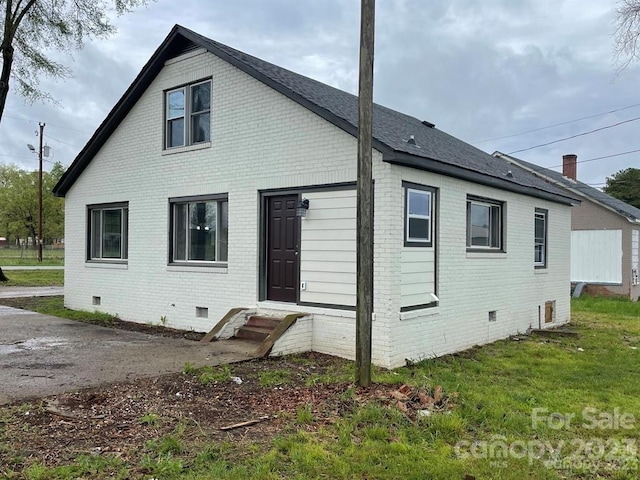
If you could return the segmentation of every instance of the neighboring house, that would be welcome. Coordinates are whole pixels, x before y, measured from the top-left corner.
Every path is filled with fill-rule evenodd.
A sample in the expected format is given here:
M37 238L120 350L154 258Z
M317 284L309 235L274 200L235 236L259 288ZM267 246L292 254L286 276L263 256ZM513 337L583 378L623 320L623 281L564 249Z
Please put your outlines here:
M496 151L495 157L507 160L528 170L556 185L566 189L569 194L581 199L581 204L572 208L571 221L572 234L571 251L571 283L587 283L586 291L593 294L624 296L636 302L640 296L639 259L640 237L640 210L599 190L577 180L577 155L563 155L563 173L547 169L501 153Z
M176 26L163 42L55 187L55 194L65 197L65 304L70 308L103 310L137 322L165 321L169 326L206 332L233 307L248 307L257 312L308 312L273 345L272 354L311 350L351 358L355 352L356 242L357 97L294 73ZM373 126L374 228L374 278L373 362L389 367L482 344L549 323L560 324L570 320L569 283L570 213L571 195L532 174L485 153L413 117L376 105ZM536 246L533 225L545 230L544 243Z

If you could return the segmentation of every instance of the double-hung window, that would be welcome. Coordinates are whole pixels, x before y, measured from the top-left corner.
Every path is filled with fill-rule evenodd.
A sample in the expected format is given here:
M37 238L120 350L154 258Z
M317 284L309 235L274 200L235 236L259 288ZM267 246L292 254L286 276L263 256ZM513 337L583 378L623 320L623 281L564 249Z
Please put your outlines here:
M113 204L90 206L88 210L89 225L88 240L88 260L120 261L128 259L128 203Z
M469 196L467 199L467 249L496 250L503 250L504 245L503 238L503 206L502 202Z
M544 209L535 208L534 225L534 262L535 268L546 268L547 264L547 227L548 211Z
M191 262L209 264L220 262L227 262L228 246L228 203L226 194L202 197L170 199L171 216L170 251L170 263L187 263Z
M435 190L431 188L412 184L404 183L405 189L405 229L404 240L405 246L421 246L428 247L432 246L433 222L433 203Z
M210 141L211 126L210 122L211 100L211 81L207 80L202 82L186 85L180 88L167 91L165 95L165 133L166 137L165 148L171 148L202 143Z

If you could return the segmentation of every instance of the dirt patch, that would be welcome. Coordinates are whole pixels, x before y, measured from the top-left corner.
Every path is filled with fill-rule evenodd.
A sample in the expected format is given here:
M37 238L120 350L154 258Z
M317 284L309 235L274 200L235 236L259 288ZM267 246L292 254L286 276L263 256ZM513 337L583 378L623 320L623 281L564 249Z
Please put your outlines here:
M19 469L35 459L49 466L63 464L82 454L111 454L135 464L149 448L148 440L175 435L184 444L208 442L215 443L227 439L236 441L262 444L295 423L301 408L314 419L306 428L313 429L336 419L360 403L373 400L393 403L392 392L397 387L380 385L370 389L360 389L347 382L326 384L315 381L320 376L346 367L346 361L323 355L311 353L294 359L260 359L230 366L230 378L204 384L198 373L175 374L94 388L48 397L38 401L1 408L0 432L3 442L9 441L7 450L0 448L0 463ZM289 371L285 384L260 386L264 373L285 371ZM225 431L220 428L255 419L263 420L258 424Z

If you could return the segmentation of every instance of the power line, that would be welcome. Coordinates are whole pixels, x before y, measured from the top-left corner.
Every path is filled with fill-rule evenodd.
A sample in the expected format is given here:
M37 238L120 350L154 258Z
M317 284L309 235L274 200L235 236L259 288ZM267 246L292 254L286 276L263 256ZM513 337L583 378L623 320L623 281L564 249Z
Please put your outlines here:
M46 133L45 137L65 145L75 148L82 148L60 140L53 137L47 134Z
M484 143L490 141L498 140L515 137L547 129L565 125L588 119L590 119L605 115L640 106L640 102L632 105L616 109L601 113L579 118L550 125L514 134L507 135L483 140L471 142L471 144L477 144Z
M89 132L83 131L56 124L53 124L47 123L47 126L50 126L66 130L84 134L90 135L93 133ZM17 120L24 121L36 125L38 122L33 120L14 116L5 114L4 113L3 118L7 118Z
M585 163L604 159L616 157L630 154L640 152L640 149L635 149L637 150L634 150L603 156L588 159L584 160L579 160L575 163ZM562 164L550 167L544 167L549 169L563 167L563 165Z
M538 148L562 142L568 140L598 132L604 130L612 128L628 123L635 121L640 120L640 117L634 117L634 118L623 121L610 125L585 132L584 132L567 137L559 139L553 141L514 151L507 154L509 155L521 152L527 151Z

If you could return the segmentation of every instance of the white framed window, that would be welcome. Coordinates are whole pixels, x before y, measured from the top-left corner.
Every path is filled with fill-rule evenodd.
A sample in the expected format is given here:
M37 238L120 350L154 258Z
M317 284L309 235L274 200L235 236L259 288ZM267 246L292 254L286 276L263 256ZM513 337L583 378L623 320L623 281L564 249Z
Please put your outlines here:
M467 199L467 248L471 250L476 249L494 251L504 251L503 232L503 203L498 201L468 196Z
M405 223L404 242L405 246L421 246L428 247L432 246L433 224L433 207L435 192L434 188L412 184L404 181L405 193Z
M228 204L227 195L214 195L210 196L170 199L171 220L170 237L170 263L194 263L203 264L226 263L228 252Z
M87 260L110 261L126 261L128 258L128 203L116 203L118 204L97 205L88 207L88 249Z
M165 149L201 143L210 141L211 127L210 119L211 103L211 79L174 89L165 92Z
M535 268L546 268L547 264L547 235L548 211L544 209L540 209L536 208L534 216L534 262Z

